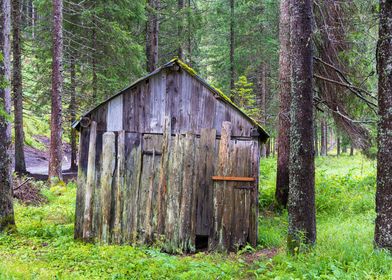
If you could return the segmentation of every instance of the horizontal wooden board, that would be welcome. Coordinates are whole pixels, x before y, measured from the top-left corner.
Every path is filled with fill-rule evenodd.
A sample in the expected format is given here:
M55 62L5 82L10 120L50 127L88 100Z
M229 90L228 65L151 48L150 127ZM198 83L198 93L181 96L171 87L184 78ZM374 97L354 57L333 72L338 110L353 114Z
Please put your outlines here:
M240 177L222 176L212 176L212 180L217 181L229 181L246 182L252 182L256 181L256 178L250 177Z

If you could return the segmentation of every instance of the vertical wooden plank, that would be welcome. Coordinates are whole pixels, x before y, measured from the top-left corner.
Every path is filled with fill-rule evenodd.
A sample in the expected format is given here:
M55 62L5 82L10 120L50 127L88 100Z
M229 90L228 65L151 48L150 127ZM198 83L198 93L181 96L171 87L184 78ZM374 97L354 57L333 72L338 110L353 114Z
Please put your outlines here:
M102 227L101 238L100 238L103 243L110 243L110 219L112 207L111 201L113 176L115 168L115 134L112 132L106 132L103 136L102 166L101 185L102 191L101 195L102 217Z
M102 164L102 160L103 132L98 131L98 122L97 127L96 147L95 166L96 166L95 173L96 171L95 180L97 183L94 188L93 205L92 233L93 237L99 237L101 232L102 221L101 192L101 184Z
M150 81L151 80L147 79L146 80L140 83L141 91L141 92L139 100L140 104L139 121L140 129L139 127L141 133L151 132L150 124L151 118L151 113L152 109L151 104L151 94Z
M135 89L134 93L132 95L131 100L133 108L132 115L133 119L133 123L131 125L134 129L130 131L133 131L141 133L143 132L143 126L141 117L142 115L142 84L138 84Z
M151 115L150 124L151 132L156 133L162 133L165 113L165 102L166 80L166 75L165 71L161 71L160 73L150 78L151 98Z
M124 205L124 209L122 217L122 231L123 243L131 243L136 241L137 231L137 216L134 214L138 212L137 202L138 204L138 194L139 184L141 173L142 160L141 141L141 135L138 133L126 133L125 153L126 169L125 184Z
M219 103L215 98L209 89L207 89L204 85L203 87L202 93L203 95L201 101L204 108L202 117L200 119L203 128L214 128L218 131L220 132L221 127L223 119L219 122L217 127L214 127L214 124L218 115L217 107ZM216 133L219 134L220 136L220 133Z
M170 154L168 173L169 174L168 178L166 200L166 207L165 232L165 236L167 240L164 245L166 252L176 252L179 248L179 216L181 200L182 182L183 152L183 140L184 136L177 134L174 138L173 143L169 152Z
M142 148L143 152L142 159L142 168L140 181L139 185L139 189L138 212L138 241L141 243L146 243L149 239L147 231L150 226L151 209L151 205L152 197L153 193L151 191L151 200L150 197L150 187L152 190L151 181L152 177L154 176L153 172L154 168L155 152L154 150L152 155L145 154L146 148L146 144L148 144L151 139L151 135L148 134L143 136Z
M117 146L117 164L115 186L115 209L114 218L113 235L112 239L113 243L120 244L122 241L121 223L123 208L123 204L125 193L125 131L121 131L118 133Z
M191 118L191 108L190 104L192 85L193 77L189 75L186 71L182 71L178 73L178 78L179 84L178 82L180 101L181 99L181 101L179 109L179 132L184 133L184 132L188 132L190 130Z
M136 88L132 88L123 93L123 129L126 131L136 131L135 126L135 118L134 113L135 115L135 109L134 98L136 94L137 90Z
M238 182L228 181L223 189L223 201L222 228L222 245L221 245L224 250L235 251L233 242L235 233L235 223L239 223L236 220L234 208L237 203L234 189ZM226 174L234 175L236 174L241 175L241 173L236 173L238 167L236 163L239 158L238 150L236 146L236 141L230 141L230 144L228 160L226 163ZM226 130L222 127L222 131Z
M102 105L95 109L91 114L90 119L96 121L97 123L97 131L106 131L107 127L107 116L108 104L102 104Z
M226 230L222 224L222 220L224 213L224 209L228 206L224 204L225 200L225 189L227 186L227 182L223 181L224 182L215 182L214 185L213 210L213 223L212 232L210 240L210 248L218 250L223 251L227 250L225 242L226 235L225 237ZM230 146L230 140L232 127L230 122L222 122L221 137L219 145L218 161L216 171L216 175L221 176L229 176Z
M214 174L215 146L216 136L216 130L212 129L202 128L200 138L198 149L198 156L197 163L198 167L197 174L196 202L196 234L201 235L208 236L210 233L212 221L212 210L213 184L212 177Z
M191 240L192 233L191 232L192 208L192 196L194 182L195 149L195 136L191 133L187 133L184 141L183 158L184 156L183 167L183 178L181 199L179 221L179 234L180 248L184 251L194 250L194 240Z
M164 126L162 146L161 150L162 154L159 172L159 180L157 202L157 209L158 213L157 218L157 231L158 235L164 234L165 228L166 199L167 187L168 166L169 162L169 155L171 143L170 144L171 134L171 121L169 116L166 116L164 120Z
M181 82L179 73L177 71L173 71L169 70L167 73L166 86L166 100L165 109L166 115L170 116L172 133L180 133L179 121L180 111L182 100L182 96L179 90L179 83Z
M138 232L137 241L140 243L145 243L147 240L147 230L146 226L149 226L148 217L147 215L151 215L151 211L148 209L151 204L149 206L148 198L149 200L150 181L151 173L153 162L152 156L143 154L142 157L142 168L139 186L139 193L138 206L137 204L138 209L137 218L138 222L137 225L137 234ZM143 151L145 143L143 139L142 147Z
M253 140L251 152L251 169L252 175L256 180L255 185L255 189L249 194L251 195L250 202L250 206L249 204L250 210L249 241L251 245L255 247L257 245L258 235L258 204L259 186L260 164L260 144L258 140Z
M194 179L192 185L191 205L190 222L190 246L189 250L193 253L196 249L196 242L198 214L198 201L199 193L198 193L200 186L200 180L199 173L201 173L202 167L202 159L200 151L201 151L200 138L194 138L194 148L195 154L194 161L195 159L194 166ZM212 184L209 190L212 191ZM209 232L206 234L209 235ZM212 199L211 204L212 206ZM212 224L212 222L209 223ZM213 162L212 165L213 167Z
M143 160L143 173L146 173L145 177L148 184L148 192L145 211L145 218L144 222L145 234L144 240L146 243L150 243L154 241L156 231L157 223L157 202L159 179L159 173L162 143L163 136L159 135L145 134L143 138L144 138L143 148L144 150L144 154L143 158L149 158L148 162Z
M226 110L226 106L224 103L215 101L215 120L213 126L214 127L217 129L217 135L221 135L223 132L221 131L222 125L223 122L226 121L226 114L225 116Z
M76 203L75 218L75 222L74 239L82 239L83 235L83 215L84 211L85 191L86 184L87 178L88 152L88 148L89 144L88 142L89 138L89 128L81 128L79 139L79 159L78 166L77 189Z
M91 228L92 230L93 205L92 207L94 192L94 188L96 184L96 150L97 126L97 122L93 121L90 126L89 149L88 158L87 177L86 184L85 199L83 217L84 220L83 225L83 239L86 241L90 241L92 237Z
M201 116L200 103L202 87L199 81L195 80L196 79L191 79L191 85L189 101L191 107L190 110L190 129L196 134L200 134L200 128L203 127L201 121Z
M247 241L249 229L249 190L239 189L234 189L234 195L236 203L233 205L232 214L231 212L232 218L231 222L232 224L232 236L229 248L232 251L238 250L238 248L245 245ZM247 142L242 141L238 141L235 145L236 160L233 161L234 165L234 175L246 176L250 175L249 171L250 161L249 154L250 156L250 147ZM248 186L254 183L242 182L238 183L233 187L240 186Z
M144 211L145 211L145 217L144 224L145 232L144 237L143 239L145 243L149 243L152 242L153 235L152 232L152 212L153 204L154 186L155 172L154 174L155 166L155 149L153 149L153 153L152 156L144 156L149 158L149 164L147 164L147 161L142 161L144 162L143 167L147 170L148 174L147 178L148 190L146 193L146 203Z
M119 131L123 130L123 94L121 94L116 97L108 102L107 107L108 105L107 120L107 131Z

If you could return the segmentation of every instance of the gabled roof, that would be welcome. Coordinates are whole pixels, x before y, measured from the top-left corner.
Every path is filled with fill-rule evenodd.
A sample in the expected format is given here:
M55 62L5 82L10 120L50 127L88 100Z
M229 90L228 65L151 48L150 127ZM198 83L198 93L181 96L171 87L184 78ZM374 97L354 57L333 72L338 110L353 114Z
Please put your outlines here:
M122 94L126 91L135 86L139 83L159 73L163 70L172 67L177 64L182 69L196 79L216 95L217 98L230 105L246 118L251 123L257 128L261 138L265 140L270 136L259 123L247 114L240 108L226 95L223 92L207 83L206 81L196 74L195 70L194 70L189 66L178 58L174 58L174 59L142 78L141 78L111 97L104 101L94 108L87 112L78 120L73 123L72 128L79 129L80 124L80 120L88 115L106 103L118 96Z

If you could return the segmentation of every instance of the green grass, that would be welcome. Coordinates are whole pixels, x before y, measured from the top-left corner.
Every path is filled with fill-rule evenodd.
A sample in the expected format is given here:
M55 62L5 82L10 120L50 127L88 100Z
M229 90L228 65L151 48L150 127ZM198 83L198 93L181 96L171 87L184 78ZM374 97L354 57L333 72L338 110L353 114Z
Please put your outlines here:
M0 235L0 279L255 279L392 279L392 258L389 253L373 250L375 175L375 163L359 156L352 157L344 156L339 158L333 157L317 159L316 182L317 230L318 236L316 246L308 252L293 257L286 254L287 212L278 213L273 211L276 165L274 159L263 160L261 167L260 197L261 213L259 231L259 249L278 248L278 254L270 259L264 256L252 263L246 263L242 254L209 254L201 253L189 256L171 256L160 252L158 248L123 246L108 246L85 244L73 240L74 203L76 187L72 183L64 190L46 189L42 192L49 199L49 203L40 207L28 207L17 204L15 209L18 233L10 236Z
M76 189L75 185L69 184L65 191L60 192L58 188L44 189L44 195L49 198L49 203L40 207L28 207L16 204L15 210L18 233L10 236L0 235L0 279L174 279L231 279L232 277L241 278L247 273L242 262L235 256L230 256L215 254L208 255L203 253L190 256L173 256L162 253L156 248L121 246L107 246L84 244L73 240L74 205Z
M373 242L375 211L375 199L376 169L375 162L360 156L351 157L347 156L318 158L316 162L316 198L317 220L317 244L311 251L294 257L287 255L285 244L287 229L287 213L277 214L273 213L260 218L260 243L266 247L277 246L281 247L280 253L267 262L258 262L259 268L255 270L259 279L392 279L392 256L384 251L374 251ZM262 162L262 169L265 173L261 181L261 204L273 203L273 196L276 172L276 167L272 159Z

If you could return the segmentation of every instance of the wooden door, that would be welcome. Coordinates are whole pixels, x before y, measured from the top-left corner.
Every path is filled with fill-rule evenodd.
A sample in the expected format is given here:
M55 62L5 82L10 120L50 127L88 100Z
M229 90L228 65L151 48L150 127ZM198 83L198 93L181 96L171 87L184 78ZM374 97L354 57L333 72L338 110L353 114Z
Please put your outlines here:
M225 251L234 251L248 243L255 245L256 241L257 232L257 195L258 169L254 167L258 162L258 142L251 139L247 140L230 140L231 124L224 121L222 129L222 135L219 141L219 146L215 169L215 174L213 177L213 222L209 247L211 249Z

